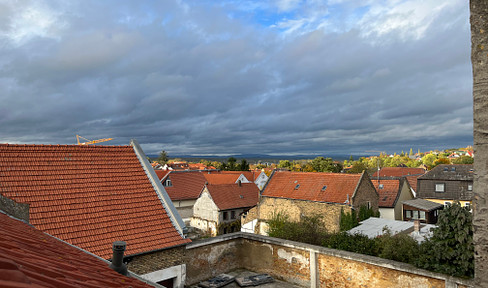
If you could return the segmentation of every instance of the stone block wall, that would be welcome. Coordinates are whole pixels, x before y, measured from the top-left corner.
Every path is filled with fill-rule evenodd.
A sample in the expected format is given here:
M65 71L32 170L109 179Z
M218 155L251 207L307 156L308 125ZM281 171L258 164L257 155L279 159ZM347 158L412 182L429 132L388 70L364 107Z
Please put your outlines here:
M185 257L187 268L186 285L192 285L222 273L227 273L239 268L243 268L258 273L267 273L278 279L304 287L383 287L387 288L406 287L432 288L439 287L474 287L473 281L468 279L461 279L416 268L410 265L380 258L290 241L246 233L233 233L209 239L203 242L188 245Z
M127 266L128 270L136 274L140 275L149 273L154 271L161 270L174 266L184 264L184 256L186 251L185 246L181 246L173 248L167 249L151 253L135 256L133 257L131 262Z
M369 201L374 211L378 211L379 196L370 179L366 172L362 174L361 180L357 189L356 193L352 199L352 205L358 212L360 207L364 205L366 206ZM354 195L349 195L352 196Z
M286 213L291 221L300 221L302 215L309 216L319 214L323 216L323 221L324 225L328 231L333 232L339 231L339 228L341 209L345 212L350 212L351 210L350 206L346 205L335 204L319 202L300 200L287 199L267 197L262 197L258 207L257 216L260 221L258 222L264 222L271 219L275 213L279 212Z

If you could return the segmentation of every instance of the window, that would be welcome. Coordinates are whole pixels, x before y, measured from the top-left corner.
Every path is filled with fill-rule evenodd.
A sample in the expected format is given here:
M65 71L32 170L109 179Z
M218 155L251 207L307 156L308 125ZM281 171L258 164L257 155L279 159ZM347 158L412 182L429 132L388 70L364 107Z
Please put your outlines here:
M467 190L470 191L474 190L473 189L473 184L468 184Z
M412 212L413 211L409 210L404 211L406 212L406 218L412 218Z
M451 170L453 172L457 171L456 170L456 167L452 167Z
M383 189L384 187L384 185L383 184L379 184L379 189Z
M435 186L435 192L445 192L445 184L443 183L436 183Z
M236 215L235 211L231 211L231 219L236 219Z
M298 184L295 186L295 190L297 190L300 186L300 184Z
M228 220L228 212L223 212L223 220Z
M367 208L370 209L371 209L371 203L369 200L367 203Z
M163 186L171 187L172 185L172 183L170 179L168 179L164 182Z
M324 191L328 188L326 187L328 186L324 185L321 190L322 191Z
M419 211L420 214L419 219L424 220L426 220L426 215L425 211Z

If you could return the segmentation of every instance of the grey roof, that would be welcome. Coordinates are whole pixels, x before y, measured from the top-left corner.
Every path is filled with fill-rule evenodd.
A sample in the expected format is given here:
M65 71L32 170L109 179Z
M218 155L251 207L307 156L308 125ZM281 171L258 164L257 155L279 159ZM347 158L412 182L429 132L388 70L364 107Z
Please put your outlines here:
M473 164L442 164L435 167L431 170L417 179L421 180L469 180L473 180Z
M348 231L349 234L362 234L370 238L374 238L380 236L384 234L384 228L388 228L393 236L394 235L400 233L407 233L414 239L419 242L421 242L432 235L431 229L435 227L435 225L422 223L419 232L414 232L414 223L410 222L394 220L379 218L371 217L361 222L359 226L355 227Z
M403 201L402 203L413 207L427 211L431 211L444 206L443 205L443 204L438 203L422 199L418 198L414 199L408 200L407 201Z

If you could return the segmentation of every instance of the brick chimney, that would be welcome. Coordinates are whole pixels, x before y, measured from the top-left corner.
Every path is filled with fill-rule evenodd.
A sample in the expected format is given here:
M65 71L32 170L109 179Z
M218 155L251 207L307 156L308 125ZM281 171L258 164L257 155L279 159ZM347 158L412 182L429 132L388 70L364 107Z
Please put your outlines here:
M420 231L420 220L414 220L414 232L415 232L419 233Z

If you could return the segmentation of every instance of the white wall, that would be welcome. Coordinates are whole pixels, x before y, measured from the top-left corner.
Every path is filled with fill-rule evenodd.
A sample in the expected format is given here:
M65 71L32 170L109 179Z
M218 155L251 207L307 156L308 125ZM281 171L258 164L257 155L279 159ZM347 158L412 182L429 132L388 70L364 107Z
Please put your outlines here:
M168 279L175 278L174 283L174 287L179 288L184 288L184 284L186 279L186 264L182 264L164 269L141 275L139 276L145 279L156 283Z

